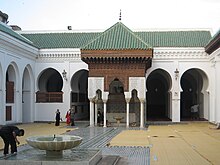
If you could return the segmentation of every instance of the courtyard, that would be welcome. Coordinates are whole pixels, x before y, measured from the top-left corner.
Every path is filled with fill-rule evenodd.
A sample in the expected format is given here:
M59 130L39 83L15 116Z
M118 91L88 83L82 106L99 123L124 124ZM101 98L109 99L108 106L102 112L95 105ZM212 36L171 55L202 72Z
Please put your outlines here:
M39 123L21 124L16 126L25 130L25 136L19 138L20 144L18 151L26 148L27 147L25 139L30 136L39 135L62 134L66 134L75 135L83 137L83 141L78 148L92 148L101 150L103 156L112 155L118 155L120 158L116 164L147 164L147 154L146 147L150 146L150 164L166 165L173 164L181 164L185 165L190 164L196 164L205 165L212 164L216 165L220 164L219 155L220 157L220 130L214 129L216 126L206 122L188 122L176 124L151 125L143 129L136 127L125 128L127 127L109 127L105 128L99 127L88 127L88 122L77 122L77 127L70 127L63 123L59 126L55 128L54 123ZM1 138L0 143L1 154L2 154L3 142Z

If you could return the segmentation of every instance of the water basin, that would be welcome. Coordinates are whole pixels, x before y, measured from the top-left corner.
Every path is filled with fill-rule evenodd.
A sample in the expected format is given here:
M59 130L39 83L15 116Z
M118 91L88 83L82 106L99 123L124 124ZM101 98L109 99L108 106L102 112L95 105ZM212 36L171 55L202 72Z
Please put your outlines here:
M35 136L27 138L26 140L29 145L33 147L41 150L45 150L47 156L62 156L63 150L71 149L77 147L82 142L82 138L78 136L66 135L50 135L48 136Z

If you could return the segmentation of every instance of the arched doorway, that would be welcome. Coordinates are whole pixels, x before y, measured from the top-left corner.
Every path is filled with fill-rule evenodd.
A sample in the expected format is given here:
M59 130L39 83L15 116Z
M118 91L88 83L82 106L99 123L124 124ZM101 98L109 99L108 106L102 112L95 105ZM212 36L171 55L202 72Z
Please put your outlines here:
M205 107L206 107L205 99L203 99L209 95L206 91L206 90L208 86L208 81L207 77L203 71L199 69L189 69L182 75L181 80L181 86L182 90L181 95L181 120L204 120L204 118L208 119L207 110L205 113L204 108Z
M5 120L4 115L5 117L4 112L3 110L6 108L4 108L3 99L4 101L3 94L3 83L4 85L3 80L3 72L1 62L0 63L0 102L3 104L0 104L0 110L1 108L0 113L0 125L3 125Z
M95 119L93 120L95 120L95 124L99 125L97 126L102 126L104 123L104 103L102 99L102 92L99 88L96 92L95 106L97 107L94 107L95 111L95 117L94 115Z
M36 96L37 102L63 102L63 96L62 98L63 92L62 93L63 84L63 80L59 72L56 70L52 68L48 68L43 71L42 72L39 77L38 80L38 85L39 91L35 94L37 94Z
M138 97L138 91L135 89L133 89L131 93L131 97L132 96L129 103L129 109L130 117L132 118L128 119L132 122L134 122L137 124L135 125L140 125L140 101Z
M169 74L165 71L161 69L157 69L150 74L147 79L147 120L163 121L170 120L171 110L170 104L171 100L171 95L169 89L170 91L171 83L171 79Z
M97 111L100 111L102 115L104 112L104 107L102 97L102 92L99 88L96 92L96 98L97 96L96 101Z
M72 88L71 95L71 103L70 107L73 107L74 105L75 111L75 119L78 120L88 120L89 118L89 108L88 91L88 71L86 70L79 70L72 76L71 83L71 90Z
M20 117L17 115L16 115L18 110L18 106L15 106L16 102L17 98L16 100L17 83L17 76L16 71L18 71L18 69L16 65L14 64L10 64L6 72L6 84L5 82L6 88L6 118L6 122L15 121L16 121L16 117Z
M116 78L110 83L109 88L109 93L107 103L107 120L110 122L116 122L115 117L123 117L122 122L125 122L126 118L126 102L124 92L124 87L122 82L117 78Z
M23 123L27 123L32 121L32 110L33 110L31 106L32 104L32 86L33 76L32 78L30 71L29 73L30 67L31 66L27 66L24 71L23 73L22 86L22 121Z

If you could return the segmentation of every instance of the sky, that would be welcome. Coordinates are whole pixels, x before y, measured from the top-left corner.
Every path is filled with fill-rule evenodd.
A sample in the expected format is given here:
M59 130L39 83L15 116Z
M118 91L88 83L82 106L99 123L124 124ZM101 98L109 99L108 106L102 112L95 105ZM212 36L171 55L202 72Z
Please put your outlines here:
M119 14L121 9L121 22L129 28L133 30L162 29L193 29L197 28L202 29L211 29L213 34L217 32L220 28L220 0L0 0L0 11L9 15L9 25L17 25L25 31L58 30L67 30L67 26L72 26L72 30L105 30L107 29L119 21Z

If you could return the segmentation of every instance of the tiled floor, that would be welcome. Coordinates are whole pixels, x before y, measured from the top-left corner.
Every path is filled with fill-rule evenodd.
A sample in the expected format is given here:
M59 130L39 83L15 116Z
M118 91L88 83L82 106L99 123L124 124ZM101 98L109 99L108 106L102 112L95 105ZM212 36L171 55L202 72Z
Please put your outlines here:
M66 127L64 123L60 127L56 127L52 124L40 123L18 125L19 127L25 129L27 136L19 138L23 145L25 142L25 137L36 135L57 134L66 133L83 137L83 142L78 148L96 148L102 150L102 155L120 155L129 164L135 164L143 165L147 164L148 159L147 154L147 146L150 146L150 164L159 164L163 165L170 164L185 164L183 165L192 164L211 164L220 165L220 130L212 129L214 126L206 122L189 122L191 123L164 125L151 125L146 129L141 129L132 127L128 129L124 127L110 127L106 128L98 127L88 127L88 123L78 123L78 129L70 127ZM0 140L0 148L3 148L2 140Z

